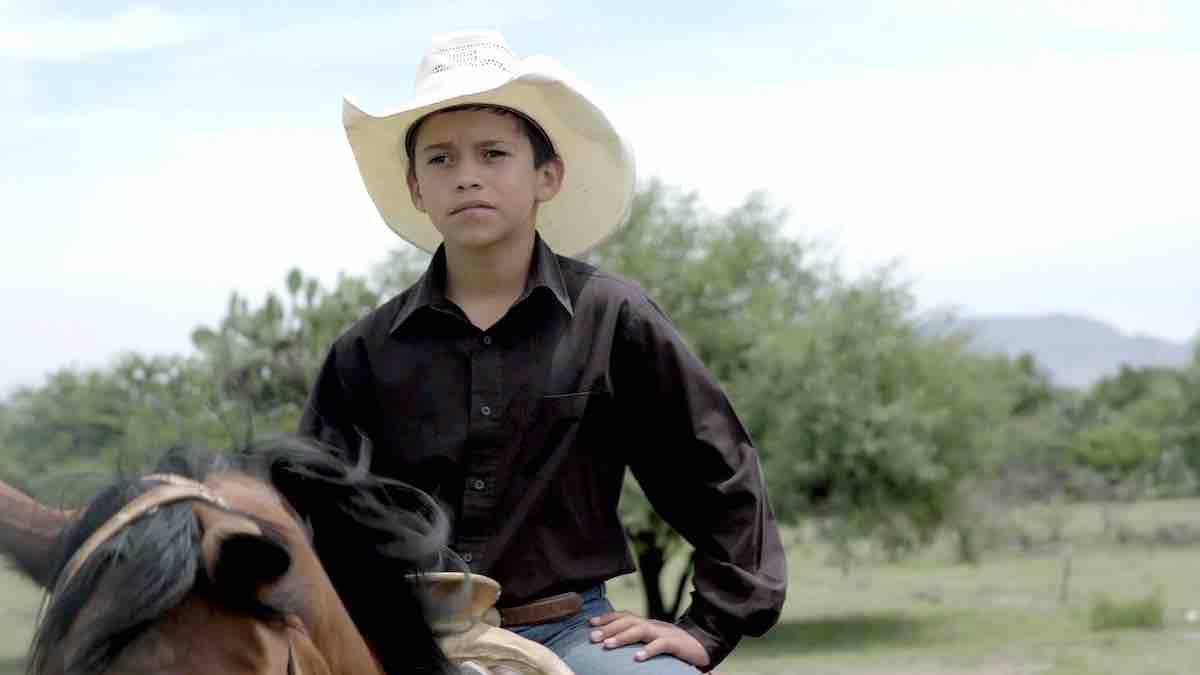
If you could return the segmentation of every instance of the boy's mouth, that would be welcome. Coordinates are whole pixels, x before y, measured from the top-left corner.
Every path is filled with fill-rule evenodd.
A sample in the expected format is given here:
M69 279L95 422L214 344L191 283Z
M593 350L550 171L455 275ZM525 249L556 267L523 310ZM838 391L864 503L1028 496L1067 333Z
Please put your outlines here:
M478 209L494 210L494 206L487 202L481 201L470 201L459 205L451 211L451 215L453 215L471 210Z

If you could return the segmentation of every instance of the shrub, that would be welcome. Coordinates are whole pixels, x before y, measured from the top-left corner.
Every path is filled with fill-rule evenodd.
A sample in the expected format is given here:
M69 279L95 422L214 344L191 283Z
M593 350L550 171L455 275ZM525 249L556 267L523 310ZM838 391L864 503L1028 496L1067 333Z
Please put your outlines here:
M1120 601L1113 600L1101 593L1092 602L1089 618L1091 630L1132 629L1162 629L1165 624L1165 609L1158 590L1143 598Z

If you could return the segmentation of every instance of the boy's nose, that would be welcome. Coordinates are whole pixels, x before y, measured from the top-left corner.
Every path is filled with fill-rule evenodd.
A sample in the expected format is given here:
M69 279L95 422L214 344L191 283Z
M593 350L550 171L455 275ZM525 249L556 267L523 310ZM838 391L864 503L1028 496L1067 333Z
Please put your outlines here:
M458 190L476 189L481 187L477 169L472 162L462 162L457 166L456 185Z

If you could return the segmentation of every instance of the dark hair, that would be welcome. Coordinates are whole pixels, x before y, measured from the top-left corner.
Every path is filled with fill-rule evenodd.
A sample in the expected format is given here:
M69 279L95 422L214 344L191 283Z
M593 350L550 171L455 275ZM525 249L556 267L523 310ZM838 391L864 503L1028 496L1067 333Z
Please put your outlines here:
M138 519L95 551L65 586L57 589L49 596L31 643L28 669L30 673L57 672L52 659L63 658L62 643L77 619L90 619L78 626L75 646L64 669L68 673L102 673L112 665L118 654L144 632L149 623L177 604L193 588L200 570L200 531L189 503L164 504L153 518ZM86 539L128 503L154 485L134 478L116 483L99 494L83 512L79 520L64 531L58 544L53 589L71 556ZM107 574L113 588L131 589L118 603L107 597L98 616L80 617L81 612L93 598L99 579Z
M559 156L545 131L534 121L523 113L506 107L488 104L463 104L437 110L420 118L410 126L406 134L404 143L408 166L408 172L411 176L414 171L415 145L417 136L423 123L433 116L441 113L463 111L488 111L498 115L514 115L520 122L522 130L531 143L533 154L533 166L539 168L549 161Z
M337 450L312 440L286 436L262 441L238 452L223 453L197 448L174 447L159 460L156 471L201 480L213 473L240 471L271 484L293 508L312 537L311 543L359 631L374 649L386 672L445 673L455 672L436 642L424 605L408 575L440 568L449 534L449 520L432 498L407 484L368 473L366 462L348 463ZM201 561L200 528L190 503L163 504L152 517L138 519L96 550L73 578L49 597L31 645L29 673L55 672L52 662L83 608L95 597L102 576L108 588L126 589L119 603L107 602L78 629L69 673L104 673L116 659L155 620L206 581ZM157 481L135 478L118 481L100 493L62 534L56 550L54 585L72 555L87 538L134 498L157 485ZM267 619L290 612L286 605L248 605L237 608ZM269 536L278 539L277 534L260 522Z

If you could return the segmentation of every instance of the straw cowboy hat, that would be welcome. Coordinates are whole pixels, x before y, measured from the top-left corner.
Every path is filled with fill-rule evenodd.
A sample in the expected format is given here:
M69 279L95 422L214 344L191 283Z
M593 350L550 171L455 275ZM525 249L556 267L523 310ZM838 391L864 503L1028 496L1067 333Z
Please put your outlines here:
M345 99L342 119L364 183L385 223L405 240L426 251L435 251L442 239L427 217L413 206L406 184L407 162L404 144L407 131L414 122L439 109L464 104L490 104L518 111L541 127L566 166L563 184L556 198L539 205L536 229L555 252L573 256L587 251L619 229L628 219L634 190L635 172L633 152L585 87L551 58L538 55L519 60L499 33L491 31L465 31L436 36L418 68L414 97L395 111L380 117L369 115Z

